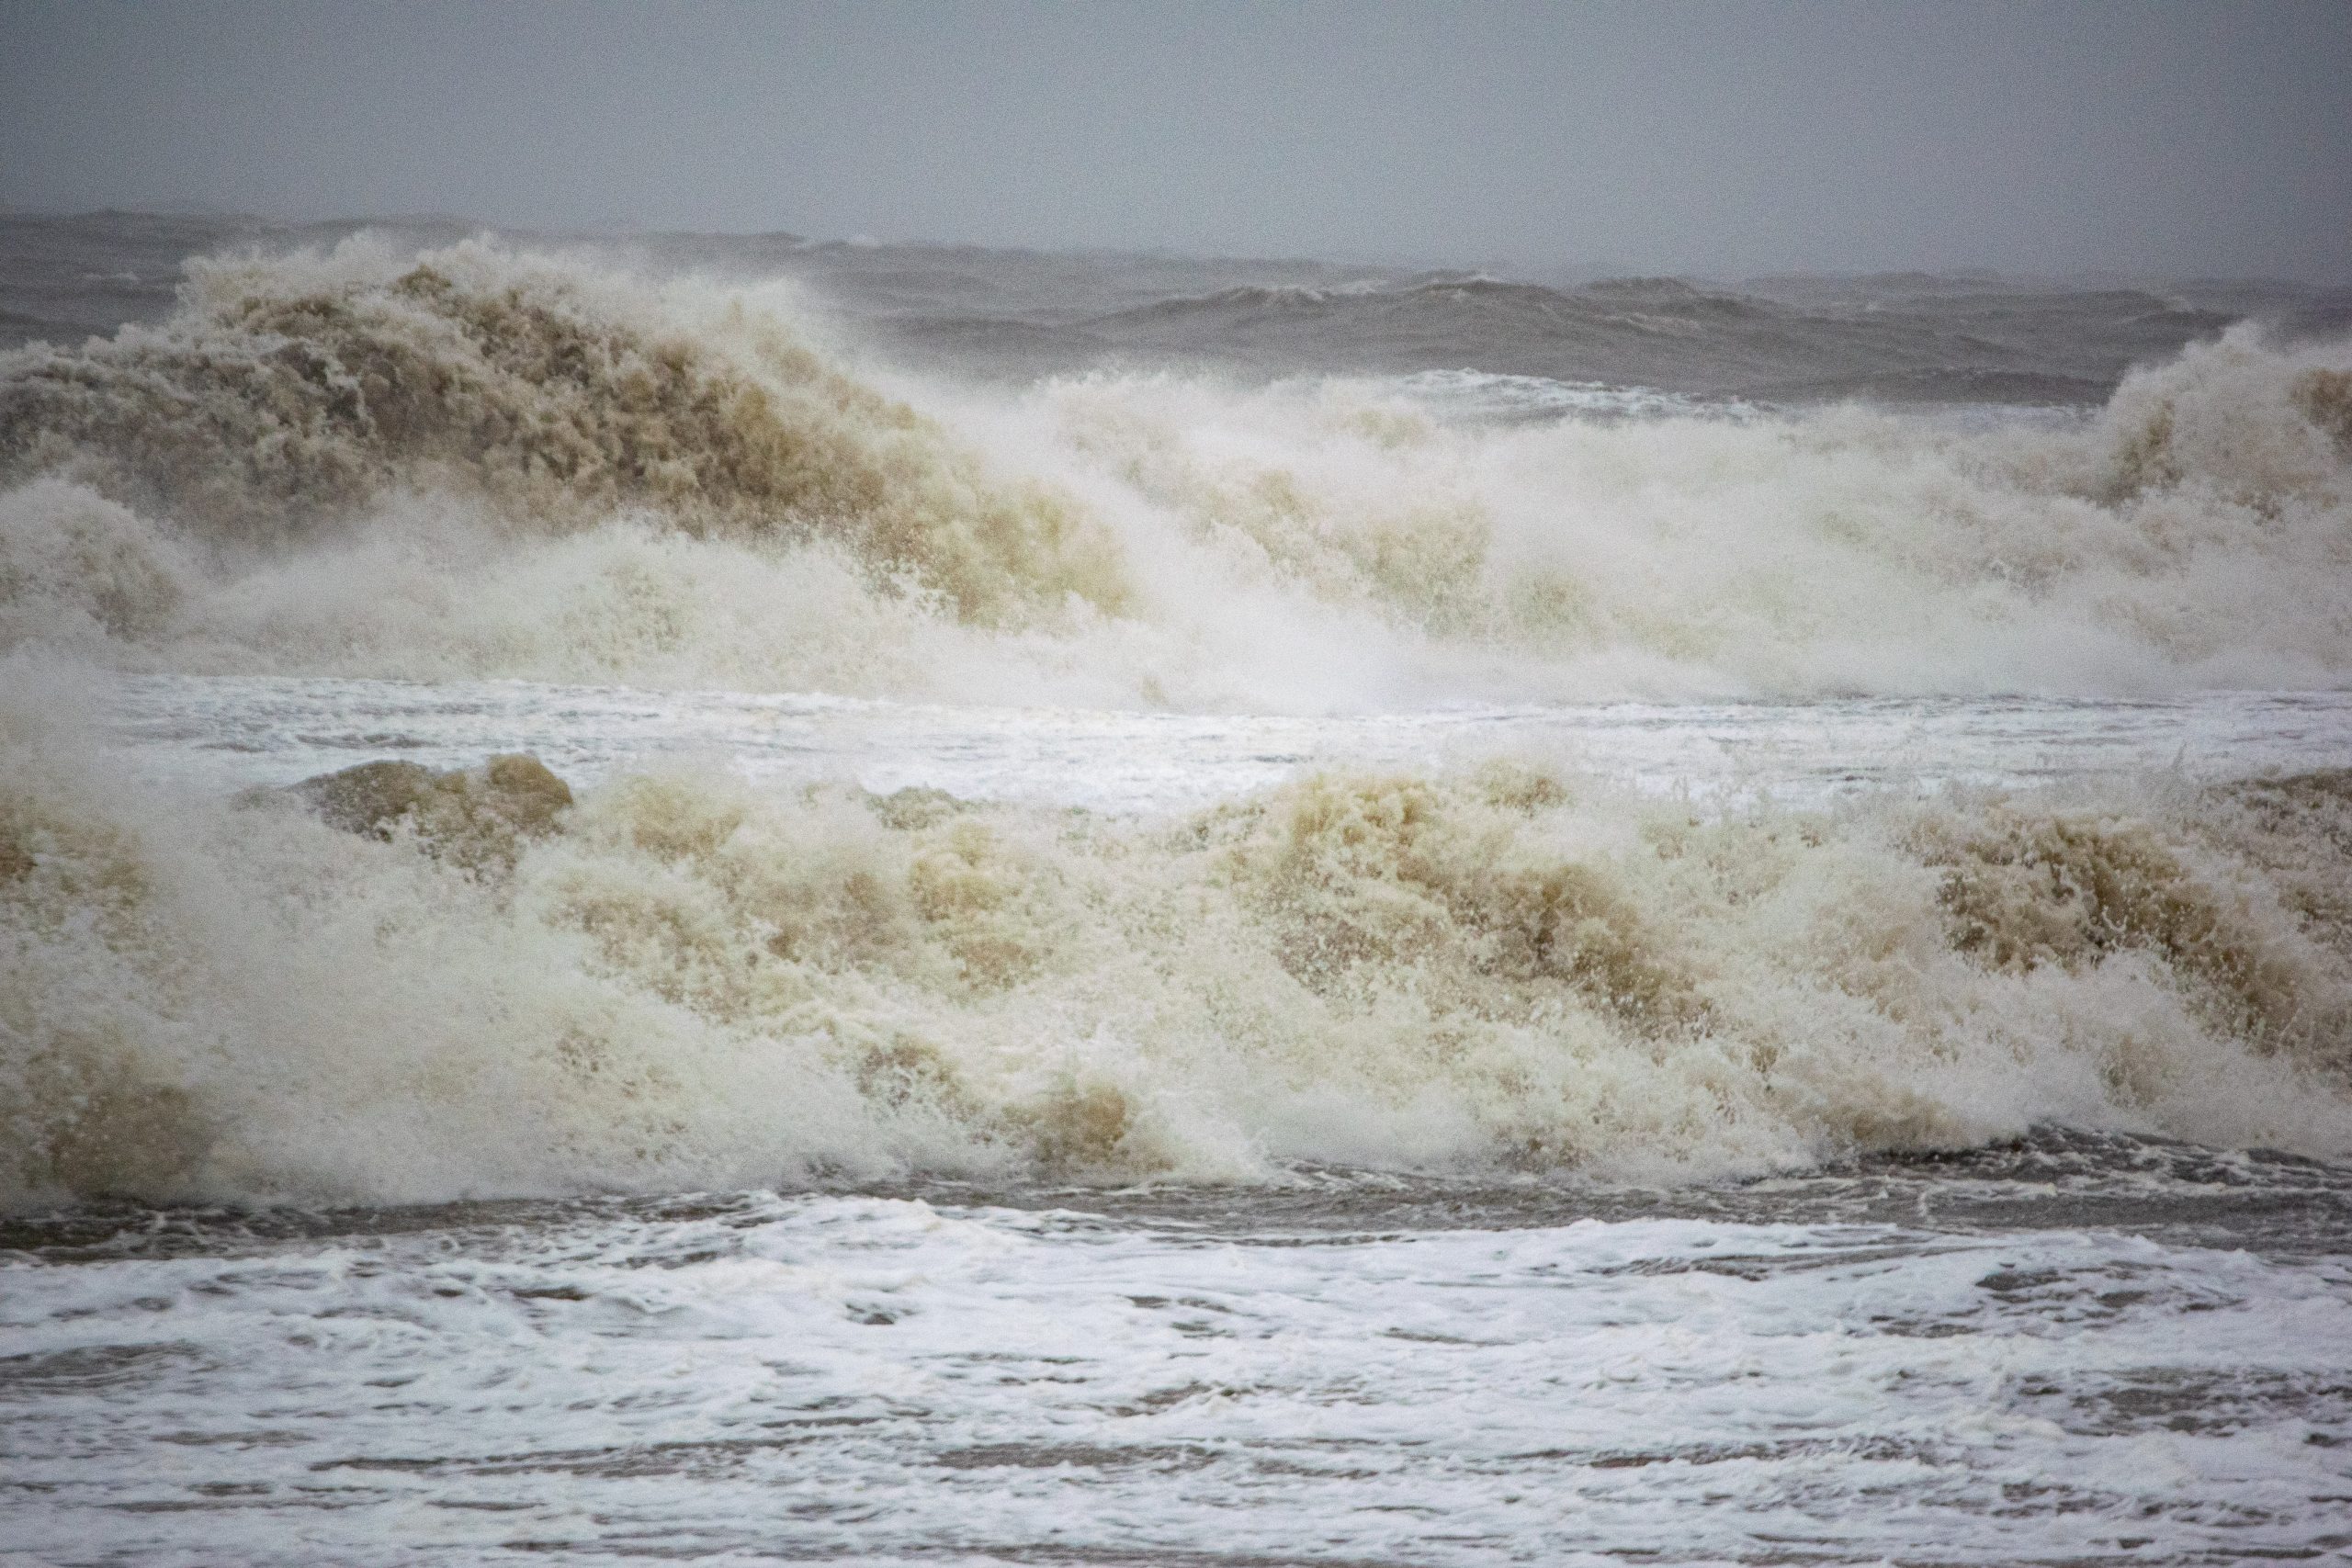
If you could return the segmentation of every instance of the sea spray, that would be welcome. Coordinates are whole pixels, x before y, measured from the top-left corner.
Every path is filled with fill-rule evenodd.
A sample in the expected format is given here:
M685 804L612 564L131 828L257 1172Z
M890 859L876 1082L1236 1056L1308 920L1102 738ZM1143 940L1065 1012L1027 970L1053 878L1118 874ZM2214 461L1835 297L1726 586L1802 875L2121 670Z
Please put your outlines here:
M0 1101L9 1194L391 1200L812 1182L927 1173L1281 1182L1306 1165L1699 1177L2005 1138L2040 1122L2335 1155L2350 1147L2343 778L2087 780L2045 789L1869 795L1829 807L1667 798L1510 759L1316 771L1170 818L742 779L720 758L628 768L546 804L532 833L478 835L469 790L408 773L374 815L146 781L67 719L90 703L75 670L549 680L1191 710L1372 710L1655 694L2153 693L2341 685L2352 671L2352 349L2233 332L2137 373L2082 420L1982 424L1853 409L1501 423L1449 414L1403 381L1102 371L1007 392L924 380L831 354L786 294L479 242L416 254L362 239L331 252L198 263L170 321L0 361Z
M195 262L175 317L71 351L20 350L0 381L0 466L81 474L104 492L162 510L205 535L248 546L298 540L397 487L444 490L476 499L519 527L544 530L634 504L690 535L839 536L880 574L910 573L970 616L993 617L1022 599L1075 594L1114 604L1123 592L1103 544L1050 491L994 478L916 412L841 375L803 344L780 318L707 297L683 301L575 266L469 243L411 262L356 243L328 256Z
M2245 327L2135 374L2086 421L1987 427L1857 409L1502 423L1447 417L1405 381L1337 378L1251 386L1193 375L1102 372L993 392L845 367L775 288L635 276L591 255L517 251L482 241L415 254L362 238L329 253L194 263L177 315L75 347L32 346L0 358L0 639L75 647L127 669L435 677L497 676L1217 708L1335 709L1466 700L2016 691L2113 695L2228 687L2338 686L2352 664L2352 487L2345 344L2273 345Z
M1132 818L819 786L763 790L695 770L622 776L548 807L485 854L428 785L355 825L316 809L335 789L195 800L133 785L56 735L10 750L0 784L0 1062L13 1202L80 1195L383 1201L794 1183L918 1172L1272 1182L1306 1162L1425 1171L1549 1169L1658 1179L1757 1173L1857 1153L1969 1146L2046 1122L2335 1155L2352 1147L2352 942L2344 914L2348 794L2339 774L2199 788L2175 782L1706 811L1527 765L1494 763L1429 776L1325 773L1177 818Z

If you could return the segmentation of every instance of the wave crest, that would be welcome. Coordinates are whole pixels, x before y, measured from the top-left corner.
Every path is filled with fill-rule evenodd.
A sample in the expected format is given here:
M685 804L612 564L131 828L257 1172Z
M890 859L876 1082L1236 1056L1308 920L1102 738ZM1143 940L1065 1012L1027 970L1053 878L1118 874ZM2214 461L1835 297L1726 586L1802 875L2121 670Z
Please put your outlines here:
M55 1193L377 1200L770 1184L918 1171L1268 1181L1300 1161L1408 1169L1574 1168L1645 1178L1752 1173L1864 1151L1967 1146L2048 1122L2334 1155L2352 1148L2352 923L2345 919L2352 797L2332 775L2205 790L2135 786L1714 816L1519 766L1431 776L1324 775L1164 824L826 788L775 794L687 773L615 779L565 806L548 779L510 761L530 822L478 853L495 775L420 787L340 828L295 795L240 806L164 801L51 741L11 748L0 786L0 1103L13 1201Z
M1327 378L1245 386L1197 376L1095 373L1007 393L848 372L810 346L787 299L762 288L633 278L584 258L516 254L477 243L409 256L354 241L331 254L200 263L173 321L74 349L28 348L1 361L0 643L67 644L139 668L410 677L495 676L1194 707L1365 708L1435 701L2030 691L2082 694L2340 685L2352 662L2352 344L2277 344L2242 328L2129 377L2102 411L2060 420L1717 408L1552 385L1544 420L1469 418L1453 389L1496 378Z
M1064 498L1039 485L997 479L927 419L835 370L772 314L724 307L702 312L578 267L470 243L408 263L355 243L324 258L197 262L173 320L73 350L25 350L0 378L0 469L62 468L123 500L245 544L299 537L402 486L481 494L509 518L542 528L641 506L691 534L837 537L881 573L910 572L970 616L994 617L1023 603L1054 604L1069 593L1115 605L1125 593L1110 546Z

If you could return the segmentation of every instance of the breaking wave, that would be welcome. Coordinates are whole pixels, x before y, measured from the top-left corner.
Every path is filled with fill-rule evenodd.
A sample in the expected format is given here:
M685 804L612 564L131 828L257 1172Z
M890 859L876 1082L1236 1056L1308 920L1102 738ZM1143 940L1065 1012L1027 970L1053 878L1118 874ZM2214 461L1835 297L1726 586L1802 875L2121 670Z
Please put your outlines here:
M196 263L168 321L0 361L0 1202L73 1195L401 1200L959 1174L1265 1181L1305 1164L1679 1177L1772 1170L1851 1153L1974 1145L2046 1121L2336 1156L2352 1151L2352 786L2341 773L1705 810L1509 762L1412 775L1320 774L1176 819L1134 818L834 787L759 792L714 768L616 778L580 792L522 757L441 776L394 762L232 802L141 785L62 717L91 705L74 670L538 679L1112 706L1336 710L1515 699L2335 687L2352 677L2352 344L2279 344L2240 328L2128 377L2103 407L2053 419L1775 410L1497 372L1243 381L1194 373L1096 372L1010 390L926 380L865 360L782 288L639 277L599 259L469 243L418 254L362 238L324 253ZM1396 303L1330 293L1207 301L1273 315ZM1520 308L1502 285L1432 283L1407 304ZM1644 315L1702 310L1667 285L1589 290Z
M166 513L183 530L246 546L299 538L396 489L433 489L480 501L517 527L558 530L624 507L647 509L688 536L836 537L880 574L910 573L968 617L989 617L1012 600L1080 593L1115 604L1121 593L1107 547L1053 493L1014 481L998 482L914 411L837 373L775 318L734 301L685 301L471 246L393 266L369 247L346 247L330 260L194 264L180 313L162 329L127 328L112 342L16 356L0 394L0 453L14 465L85 476L98 491Z
M579 795L526 758L441 776L393 762L232 803L153 795L48 726L70 692L8 713L0 798L0 1196L14 1204L74 1195L381 1201L869 1179L904 1173L1264 1181L1306 1161L1405 1170L1572 1169L1647 1179L1764 1171L1861 1152L1973 1145L2048 1122L2339 1156L2352 1147L2352 779L2335 773L2203 789L2177 783L1695 816L1687 806L1506 762L1435 776L1319 775L1174 820L1141 820L827 787L760 794L720 773L619 777Z
M358 239L328 253L194 263L175 316L74 347L32 346L0 358L0 645L66 648L123 668L429 677L499 676L1212 707L1355 707L1453 699L2023 691L2109 694L2221 686L2339 686L2352 664L2352 344L2276 345L2242 328L2130 377L2105 407L2072 423L1973 423L1852 408L1723 417L1660 398L1573 386L1510 422L1412 380L1329 378L1248 386L1201 375L1093 373L1012 392L968 389L856 367L781 288L639 278L596 260L470 243L418 254Z

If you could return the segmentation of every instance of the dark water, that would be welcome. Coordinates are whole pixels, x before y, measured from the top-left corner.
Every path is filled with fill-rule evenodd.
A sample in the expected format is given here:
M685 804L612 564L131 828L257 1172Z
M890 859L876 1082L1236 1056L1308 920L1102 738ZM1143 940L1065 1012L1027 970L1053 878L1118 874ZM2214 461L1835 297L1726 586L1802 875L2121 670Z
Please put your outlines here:
M956 1181L854 1182L816 1191L941 1206L1093 1213L1107 1223L1228 1237L1333 1241L1444 1229L1506 1230L1656 1217L1742 1224L1872 1225L1971 1235L2097 1229L2172 1246L2240 1250L2279 1260L2352 1253L2352 1167L2267 1150L2220 1150L2168 1140L2047 1127L2015 1142L1937 1154L1871 1156L1809 1171L1747 1180L1643 1187L1541 1172L1503 1179L1298 1167L1274 1186ZM0 1215L0 1248L13 1260L56 1264L211 1255L320 1242L428 1233L465 1234L492 1243L501 1233L575 1220L695 1221L760 1211L766 1194L721 1194L604 1200L506 1200L405 1206L173 1208L98 1201L52 1212Z
M1693 396L1799 402L1830 400L2070 405L2099 402L2130 365L2165 357L2243 318L2267 321L2288 338L2332 334L2352 325L2352 290L2268 281L2016 277L1978 272L1713 280L1564 277L1535 267L1501 276L1303 260L1051 254L954 245L817 243L788 234L724 236L650 234L597 240L657 268L799 280L895 358L956 373L1015 378L1114 365L1216 367L1245 374L1400 373L1457 369L1651 388ZM105 214L67 217L0 216L0 348L40 338L62 344L168 313L182 259L209 251L331 245L369 227L403 245L447 244L477 230L459 220L392 220L287 226L238 218ZM524 234L515 239L563 246L583 239Z

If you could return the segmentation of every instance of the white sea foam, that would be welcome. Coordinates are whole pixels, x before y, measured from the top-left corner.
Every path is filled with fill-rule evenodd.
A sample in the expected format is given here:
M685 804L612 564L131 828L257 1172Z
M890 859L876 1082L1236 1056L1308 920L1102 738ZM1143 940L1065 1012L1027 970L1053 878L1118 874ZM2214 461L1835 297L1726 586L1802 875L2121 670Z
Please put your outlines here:
M1005 394L845 370L796 325L792 298L472 243L417 256L358 242L326 254L199 265L171 322L0 360L0 638L13 647L0 763L0 1069L12 1193L420 1198L800 1181L820 1171L1015 1170L1267 1181L1305 1162L1705 1175L2003 1137L2040 1119L2327 1153L2348 1148L2342 774L2247 792L2195 765L2169 781L1848 802L1658 799L1490 736L1415 751L1432 709L1603 694L2156 692L2340 686L2352 668L2352 382L2344 344L2278 348L2241 332L2137 376L2082 426L1975 429L1867 412L1494 424L1431 417L1408 386L1101 374ZM554 832L458 849L432 811L345 833L287 799L236 802L63 727L74 665L164 676L535 677L989 705L1409 714L1297 763L1242 725L1207 736L1238 762L1190 794L1125 778L1036 794L956 770L952 733L897 777L739 776L740 746L698 759L622 754L582 716L549 739L583 791ZM978 801L870 795L857 785L974 780ZM1137 805L1191 817L1069 816L1060 804ZM191 752L247 743L226 728L173 741Z
M1463 369L1415 373L1397 379L1396 388L1441 413L1488 420L1555 420L1566 415L1607 419L1704 416L1734 419L1754 417L1763 411L1739 400L1702 400L1654 389L1617 387L1596 381L1565 381L1541 377Z
M2230 335L2131 377L2104 411L2064 418L1699 408L1626 389L1479 374L1278 381L1109 372L984 391L863 364L785 288L639 278L594 255L359 243L329 254L200 264L171 322L0 362L0 1557L170 1562L794 1554L909 1562L1108 1560L1693 1561L2205 1561L2342 1551L2345 1167L2352 1149L2352 348ZM389 1213L377 1204L544 1195L567 1200Z
M2347 998L2340 773L2258 786L2171 782L1717 810L1515 763L1457 764L1421 773L1312 773L1204 810L1136 819L793 781L746 784L718 760L608 773L545 836L505 840L494 865L423 816L391 823L388 842L337 829L292 798L249 801L139 781L121 755L40 723L62 698L34 693L0 779L6 1093L17 1192L398 1199L762 1184L831 1170L1042 1172L1263 1181L1305 1160L1439 1171L1526 1167L1684 1177L1789 1168L1849 1151L1964 1146L2048 1121L2330 1154L2352 1147L2343 1043Z
M274 1245L224 1234L218 1256L92 1258L8 1273L0 1313L13 1354L0 1393L0 1445L40 1506L17 1512L10 1546L37 1559L79 1560L92 1540L141 1560L369 1563L497 1555L527 1540L537 1559L587 1563L647 1550L902 1562L1216 1558L1445 1563L1618 1562L1670 1542L1684 1562L1901 1562L1930 1540L1941 1562L2322 1555L2342 1540L2340 1445L2352 1431L2339 1365L2352 1314L2328 1269L2099 1231L1972 1237L1874 1224L1744 1224L1679 1219L1328 1235L1117 1224L1084 1215L866 1200L760 1198L645 1214L575 1213Z
M2352 671L2352 415L2345 344L2275 348L2245 329L2133 376L2095 419L1997 427L1859 411L1688 417L1629 393L1571 388L1548 400L1649 414L1503 426L1430 414L1430 378L1237 385L1193 377L1092 374L1018 392L970 392L879 371L865 385L811 349L788 291L628 277L591 260L467 245L417 258L356 241L328 255L205 265L173 322L80 349L19 351L0 370L0 641L77 644L127 668L435 678L498 676L1015 701L1301 710L1622 696L2024 692L2109 695L2229 687L2338 687ZM1522 378L1440 378L1480 396Z

